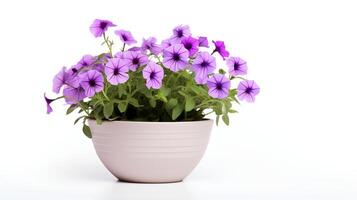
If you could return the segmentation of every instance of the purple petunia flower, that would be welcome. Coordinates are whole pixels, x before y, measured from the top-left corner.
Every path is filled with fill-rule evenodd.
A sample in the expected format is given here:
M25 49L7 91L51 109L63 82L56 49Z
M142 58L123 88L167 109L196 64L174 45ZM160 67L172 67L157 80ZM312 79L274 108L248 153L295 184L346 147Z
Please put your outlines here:
M133 37L130 31L122 30L117 30L116 29L115 34L119 36L122 42L128 45L135 44L137 42Z
M81 87L80 86L76 88L70 87L68 87L64 88L63 93L66 103L71 104L75 104L82 100L86 97L85 90Z
M194 78L196 83L199 84L206 84L208 79L208 75L204 75L200 76L195 75L195 77Z
M90 69L94 69L100 72L104 72L105 64L106 62L107 64L108 59L112 58L113 57L109 54L111 53L104 53L106 54L101 54L95 57L96 62L92 64L94 66Z
M147 39L143 39L142 48L141 46L142 51L146 52L148 50L152 53L156 55L158 55L162 51L161 47L157 44L156 45L156 41L157 41L155 37L150 37Z
M162 67L151 61L147 64L147 65L143 70L143 76L146 80L146 84L147 88L159 89L160 88L162 84L162 80L164 76L164 71Z
M223 41L211 41L214 43L215 47L214 51L213 50L213 54L215 52L218 52L222 57L224 59L227 57L229 57L229 52L225 49L225 45Z
M200 37L198 38L199 44L199 46L202 47L207 47L208 49L209 45L207 37Z
M109 27L115 27L116 25L111 22L112 21L106 20L95 19L90 27L90 30L92 34L96 37L98 37L102 36Z
M127 50L128 51L140 51L142 49L139 47L132 47Z
M250 80L243 80L245 81L241 81L238 86L238 98L243 101L244 100L246 100L248 102L253 102L255 101L255 97L258 93L259 95L260 90L259 86L254 82L256 81Z
M238 57L229 57L231 58L227 59L226 63L228 67L229 74L235 77L239 75L246 75L247 73L247 66L245 61Z
M207 80L207 85L209 89L209 91L208 92L211 97L216 98L222 99L228 96L231 83L230 85L230 80L227 78L222 74L215 74Z
M96 58L94 56L90 55L84 55L81 59L74 67L75 68L77 69L75 70L80 70L82 68L91 66L96 60Z
M198 40L190 36L188 37L186 37L181 40L181 42L184 46L189 52L189 56L192 57L196 53L198 52L199 42Z
M114 55L114 58L118 58L123 59L124 57L124 52L120 51L118 52Z
M205 84L207 80L207 75L211 73L215 70L216 66L216 61L214 57L207 52L199 52L192 64L192 69L195 73L196 77L195 79L197 84Z
M147 63L148 61L148 59L146 55L139 51L125 51L123 55L123 59L129 68L130 70L135 71L137 70L137 68Z
M173 36L170 38L177 42L178 44L184 37L188 37L192 35L191 34L190 29L188 25L180 25L176 27L173 30Z
M62 86L64 85L68 85L73 87L77 87L79 86L79 82L78 77L73 73L73 70L68 71L71 73L66 72L66 67L63 67L60 72L58 72L55 76L53 80L53 89L52 87L53 92L57 93L57 94L59 93Z
M79 73L79 69L78 69L77 65L74 65L65 72L71 76L75 76Z
M105 73L109 82L114 85L118 85L119 83L123 83L127 81L129 77L127 73L129 70L129 68L125 61L121 59L117 58L112 58L114 59L109 59L108 63L106 65L105 69Z
M53 110L51 106L49 105L56 99L50 99L46 97L46 94L44 94L44 98L46 102L47 110L47 114L50 114Z
M188 64L188 59L189 53L184 47L182 44L177 44L167 48L163 51L164 60L163 58L163 63L165 67L170 69L172 71L176 72L185 68Z
M53 89L52 87L53 92L57 93L57 95L60 91L61 87L65 84L66 80L67 76L68 77L66 73L66 67L63 67L60 72L58 72L55 76L53 80Z
M161 44L161 48L164 49L169 47L175 44L177 44L173 39L169 38L169 39L162 40Z
M103 90L104 85L103 81L103 77L101 73L95 70L90 70L80 75L81 82L80 83L81 87L85 90L85 95L88 97L92 97L97 92L99 92Z

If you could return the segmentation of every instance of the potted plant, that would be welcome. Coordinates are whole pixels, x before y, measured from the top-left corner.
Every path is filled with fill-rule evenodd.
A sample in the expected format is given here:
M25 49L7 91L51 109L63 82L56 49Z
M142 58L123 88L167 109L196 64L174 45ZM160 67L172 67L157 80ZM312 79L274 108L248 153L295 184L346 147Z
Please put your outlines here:
M206 37L193 37L189 27L181 25L174 28L172 36L158 44L155 37L144 38L141 45L134 46L137 42L129 31L120 29L114 32L118 37L122 44L119 51L114 51L114 42L106 35L108 28L117 26L110 21L96 19L90 27L91 33L96 37L100 37L104 39L103 45L107 46L108 51L95 56L89 55L84 55L79 62L68 69L64 66L53 80L53 92L63 94L53 99L45 97L48 113L52 112L51 103L63 98L68 105L67 115L76 110L81 114L74 123L82 121L84 134L92 140L97 153L100 159L109 171L120 180L135 182L174 182L183 180L194 168L202 158L208 142L213 120L205 117L211 113L215 113L217 125L221 119L225 124L229 124L229 113L237 113L232 107L232 103L242 100L253 103L260 90L257 84L251 80L247 80L242 77L247 74L247 66L245 61L238 57L230 57L223 41L213 41L210 45ZM231 87L236 80L238 87Z

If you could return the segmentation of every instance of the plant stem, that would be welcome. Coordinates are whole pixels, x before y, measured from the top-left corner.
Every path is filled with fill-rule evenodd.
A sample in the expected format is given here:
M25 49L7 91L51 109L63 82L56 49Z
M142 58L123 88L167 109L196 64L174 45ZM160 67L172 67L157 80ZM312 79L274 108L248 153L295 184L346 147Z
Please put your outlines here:
M103 89L102 91L103 95L106 99L106 100L110 101L109 97L108 97L104 91Z
M202 103L196 106L195 108L198 108L208 103L216 101L214 100L209 100L207 101Z
M110 55L112 58L112 45L110 44L109 43L108 39L105 34L105 31L103 34L104 40L109 50Z
M52 100L55 101L59 99L66 97L64 96L59 96L61 97L58 97L56 98Z
M234 77L242 80L248 80L242 77L236 76L238 77Z
M80 101L79 104L78 104L85 113L89 116L90 114L89 113L84 107Z

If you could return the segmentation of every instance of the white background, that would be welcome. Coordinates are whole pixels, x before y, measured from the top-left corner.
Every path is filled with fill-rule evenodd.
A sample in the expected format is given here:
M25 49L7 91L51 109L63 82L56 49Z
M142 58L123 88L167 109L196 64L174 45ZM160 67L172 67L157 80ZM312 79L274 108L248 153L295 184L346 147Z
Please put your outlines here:
M156 200L183 199L285 199L329 199L348 200L357 199L357 94L357 7L354 1L337 0L333 1L280 1L276 0L266 1L196 1L192 0L164 1L66 1L13 0L0 2L1 107L0 112L1 121L0 140L0 199L67 199L151 199ZM99 53L105 49L100 46L101 40L93 37L88 29L94 18L112 19L120 28L131 30L137 39L154 35L161 39L170 35L173 27L179 24L189 24L194 35L205 35L212 39L224 40L231 55L238 55L248 61L249 73L248 78L256 80L262 89L255 104L245 103L238 107L240 113L231 118L232 125L215 127L207 152L199 165L183 183L151 185L120 183L104 168L97 157L90 141L82 134L79 126L74 127L72 123L75 116L65 117L64 102L57 102L54 106L54 113L46 116L43 95L45 91L52 98L51 88L53 75L64 65L70 66L79 60L81 55Z

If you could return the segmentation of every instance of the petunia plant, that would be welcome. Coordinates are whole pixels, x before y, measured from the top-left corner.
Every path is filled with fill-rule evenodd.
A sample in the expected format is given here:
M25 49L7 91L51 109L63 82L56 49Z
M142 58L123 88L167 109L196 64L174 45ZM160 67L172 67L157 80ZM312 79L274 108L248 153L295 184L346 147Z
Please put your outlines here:
M114 51L114 41L105 34L109 28L117 26L110 21L96 19L90 27L90 31L94 36L103 38L103 43L109 50L98 55L84 55L78 63L69 68L63 67L53 79L53 93L62 93L59 97L52 99L45 97L48 113L52 112L51 103L63 97L68 106L67 115L76 110L82 115L75 120L75 124L82 119L84 133L91 138L90 128L86 125L86 120L95 119L99 125L104 120L156 121L160 122L175 121L193 121L202 120L211 113L215 113L217 125L221 118L225 124L229 125L229 114L238 112L232 108L232 103L242 100L253 103L260 89L254 80L246 80L243 76L247 74L247 63L239 57L230 57L223 41L212 41L212 49L207 38L202 36L197 37L192 35L189 26L180 25L174 28L171 36L159 43L155 37L148 37L139 45L130 32L122 29L113 31L121 42L118 51ZM236 81L238 86L232 86Z

